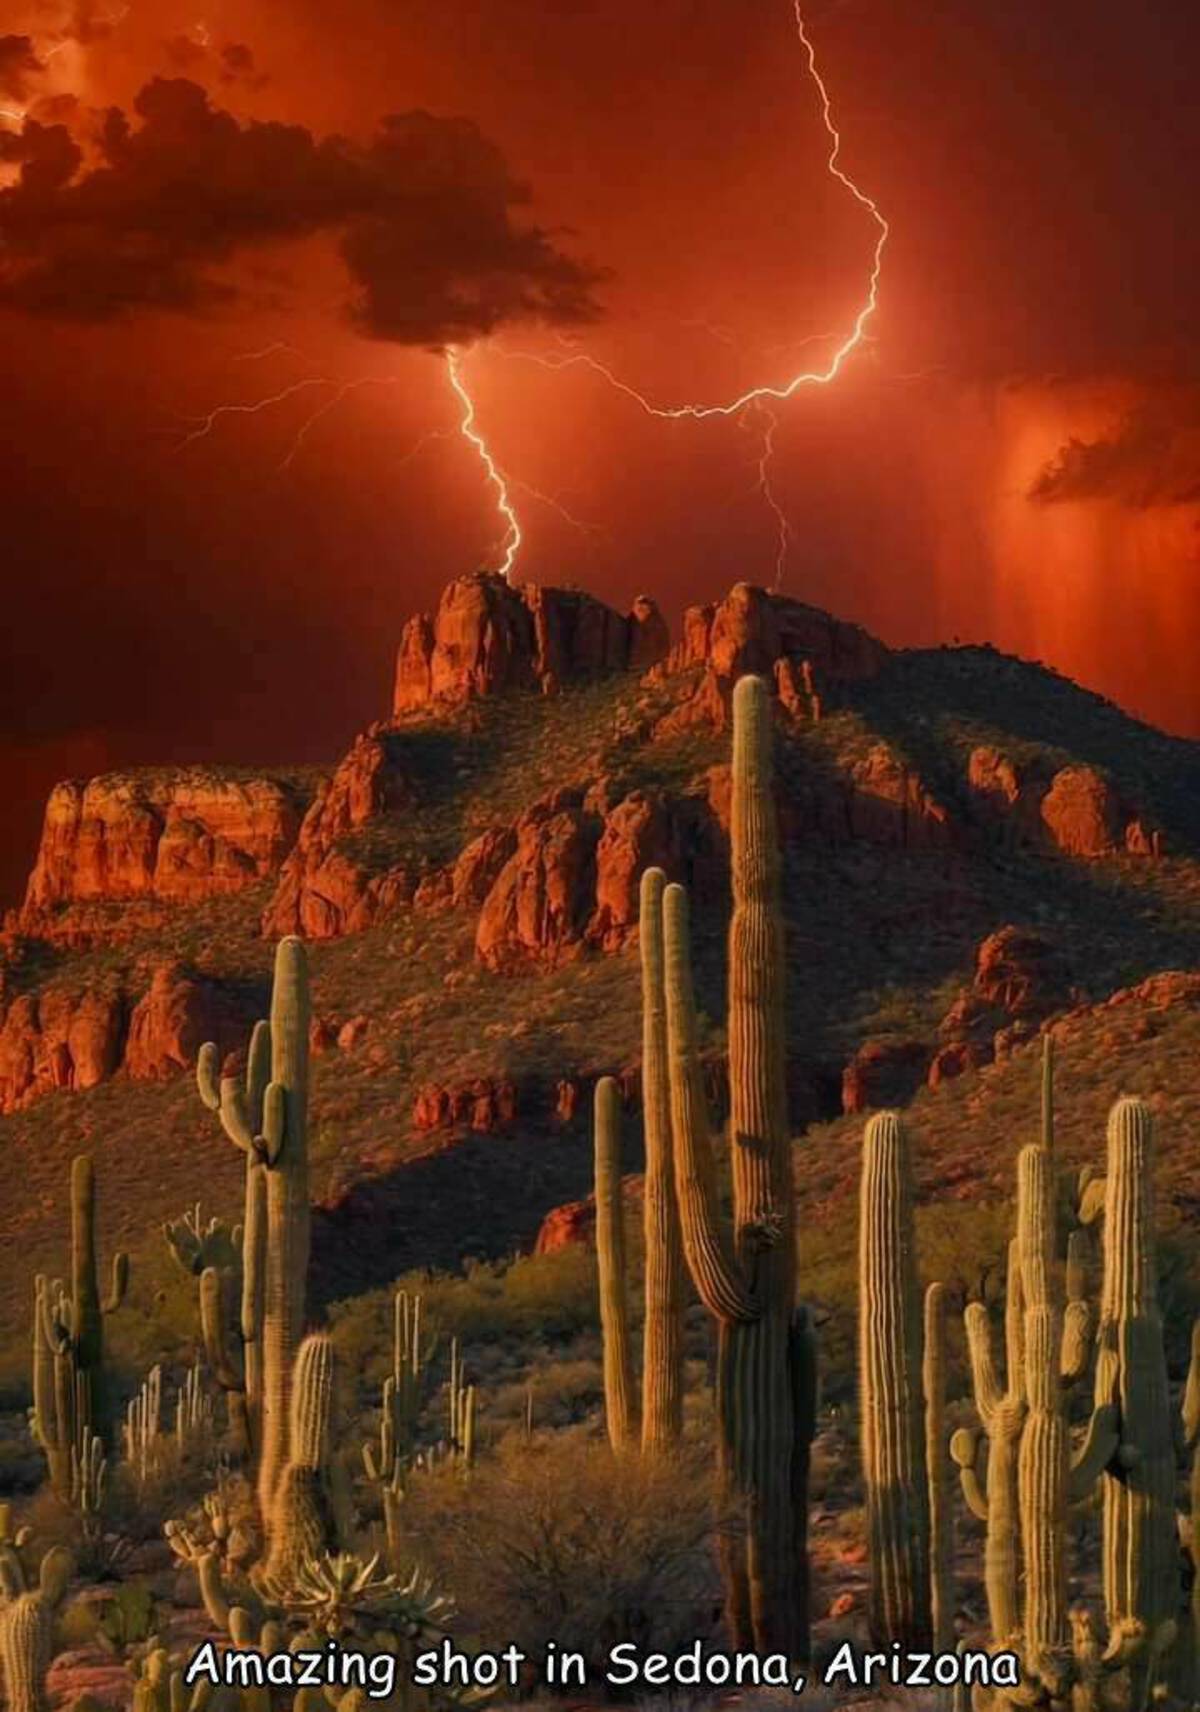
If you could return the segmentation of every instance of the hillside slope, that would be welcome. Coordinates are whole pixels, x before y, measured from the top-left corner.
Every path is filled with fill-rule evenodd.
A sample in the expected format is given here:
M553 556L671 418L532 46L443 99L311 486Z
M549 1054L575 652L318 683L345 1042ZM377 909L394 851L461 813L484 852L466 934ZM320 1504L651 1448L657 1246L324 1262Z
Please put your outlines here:
M531 1246L546 1211L589 1188L588 1089L598 1073L618 1072L635 1107L639 1032L635 932L637 876L653 860L691 886L713 1105L722 1103L728 692L742 670L763 671L775 686L789 932L791 1100L805 1219L849 1232L837 1210L854 1185L856 1113L873 1104L912 1101L926 1150L928 1193L1000 1196L1030 1099L1033 1037L1047 1019L1065 1016L1064 1103L1080 1087L1065 1144L1094 1155L1103 1098L1123 1086L1163 1095L1171 1117L1169 1195L1185 1211L1200 1191L1187 1147L1197 1012L1194 987L1181 980L1104 1010L1102 1001L1163 971L1200 969L1200 745L1166 738L1049 671L978 648L892 653L854 626L740 584L720 606L689 611L675 647L650 600L624 617L573 591L519 590L482 575L451 584L436 615L414 620L401 642L395 707L327 774L135 774L57 789L26 902L7 922L0 999L0 1141L10 1188L0 1208L0 1328L11 1338L26 1321L31 1272L62 1267L67 1161L81 1147L97 1154L105 1236L134 1248L141 1310L153 1314L165 1271L156 1225L202 1195L206 1209L235 1212L240 1161L195 1099L188 1069L204 1037L232 1052L264 1002L272 939L288 930L310 938L314 987L316 1279L325 1300L385 1283L403 1270Z

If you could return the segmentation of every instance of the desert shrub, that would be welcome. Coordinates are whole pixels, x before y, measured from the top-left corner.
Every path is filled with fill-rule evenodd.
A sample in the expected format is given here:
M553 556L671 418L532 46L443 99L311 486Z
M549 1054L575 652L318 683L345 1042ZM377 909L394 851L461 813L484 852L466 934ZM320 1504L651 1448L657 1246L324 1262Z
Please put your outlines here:
M503 1262L470 1262L461 1274L409 1274L397 1280L397 1286L421 1297L426 1344L438 1379L450 1339L457 1336L476 1373L490 1364L501 1345L506 1358L531 1361L542 1351L597 1326L595 1256L585 1249L570 1249L554 1255L521 1257ZM329 1311L330 1327L347 1385L358 1390L364 1403L376 1393L390 1364L392 1291L386 1289L334 1304Z
M452 1469L439 1469L414 1484L406 1501L406 1525L414 1556L427 1564L457 1599L462 1637L489 1649L515 1642L536 1662L550 1640L583 1653L598 1675L609 1648L623 1639L669 1651L714 1629L719 1616L720 1596L711 1544L716 1515L710 1456L703 1451L670 1464L614 1458L608 1447L577 1433L541 1435L530 1445L513 1434L465 1480Z

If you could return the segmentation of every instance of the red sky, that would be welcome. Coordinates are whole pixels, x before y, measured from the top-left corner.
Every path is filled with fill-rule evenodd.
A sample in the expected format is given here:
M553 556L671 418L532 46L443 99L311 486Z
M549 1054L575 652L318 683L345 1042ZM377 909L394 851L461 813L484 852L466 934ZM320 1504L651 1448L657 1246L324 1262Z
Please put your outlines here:
M0 892L16 897L47 786L61 774L175 759L325 759L386 706L392 653L403 619L458 571L495 559L498 522L476 460L452 433L456 414L437 347L454 328L484 430L510 477L527 536L519 574L580 582L620 604L644 587L669 609L775 573L776 525L756 488L762 423L654 421L587 371L545 372L510 353L559 353L568 336L658 403L714 402L823 361L862 303L874 237L872 222L826 171L827 143L788 0L661 0L653 7L562 0L377 0L8 2L0 35L0 199L0 328L6 619L0 675ZM782 586L905 642L980 638L1050 662L1173 730L1200 732L1195 650L1200 433L1194 321L1200 116L1191 87L1200 27L1192 5L1032 0L814 0L806 16L853 174L892 225L872 337L830 388L805 388L779 410L772 484L793 532ZM532 200L507 205L503 162ZM206 413L285 395L257 412ZM587 299L595 319L565 326Z

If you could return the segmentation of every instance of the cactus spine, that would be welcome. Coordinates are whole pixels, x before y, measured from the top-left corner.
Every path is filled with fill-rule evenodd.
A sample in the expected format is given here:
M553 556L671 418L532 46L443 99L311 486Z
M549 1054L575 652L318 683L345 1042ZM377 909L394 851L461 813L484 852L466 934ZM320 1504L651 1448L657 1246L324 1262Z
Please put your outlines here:
M687 1263L698 1292L719 1323L718 1406L722 1474L745 1514L745 1534L723 1539L727 1624L734 1644L806 1658L809 1648L804 1539L808 1446L797 1400L812 1396L813 1341L808 1321L796 1318L792 1164L786 1107L783 992L784 964L779 852L771 784L771 711L765 683L747 676L735 685L731 834L734 907L729 939L729 1036L733 1201L733 1244L723 1235L706 1113L691 980L686 893L672 885L664 893L667 1004L676 1185Z
M1134 1704L1144 1704L1155 1685L1159 1662L1170 1642L1176 1612L1178 1567L1174 1501L1175 1471L1166 1366L1157 1296L1154 1207L1154 1127L1151 1112L1142 1100L1122 1097L1112 1109L1108 1121L1104 1235L1104 1264L1095 1386L1098 1403L1115 1396L1119 1408L1121 1444L1118 1459L1103 1480L1103 1589L1111 1644L1134 1654Z
M614 1451L624 1452L636 1439L636 1397L627 1301L624 1217L621 1172L621 1120L619 1087L612 1077L603 1077L596 1085L594 1101L596 1244L599 1279L606 1417L609 1439Z
M212 1044L202 1049L197 1072L202 1102L219 1113L227 1136L247 1154L241 1326L244 1360L241 1385L251 1440L257 1423L259 1507L265 1522L270 1516L276 1486L287 1454L288 1386L303 1323L309 1240L307 1139L309 991L306 952L299 938L287 937L276 948L270 1024L257 1024L251 1039L244 1091L235 1078L216 1079L218 1055ZM205 1334L212 1362L226 1388L236 1392L238 1375L218 1332L220 1283L207 1274L209 1316Z
M306 1560L319 1557L330 1548L332 1531L324 1487L327 1466L333 1378L333 1350L330 1338L323 1334L312 1334L302 1342L296 1356L291 1386L289 1420L289 1459L277 1484L269 1530L270 1548L266 1571L269 1578L286 1584Z
M642 1087L645 1143L644 1227L645 1314L643 1344L642 1451L650 1456L670 1450L681 1438L683 1401L683 1314L684 1258L674 1180L665 998L662 905L665 877L661 869L649 868L642 875L640 891L640 942L643 1019Z
M921 1312L916 1266L911 1173L907 1133L897 1114L883 1111L869 1121L864 1136L860 1209L859 1306L860 1411L871 1579L870 1623L876 1642L897 1642L911 1650L929 1645L930 1631L928 1487L918 1376L920 1370Z

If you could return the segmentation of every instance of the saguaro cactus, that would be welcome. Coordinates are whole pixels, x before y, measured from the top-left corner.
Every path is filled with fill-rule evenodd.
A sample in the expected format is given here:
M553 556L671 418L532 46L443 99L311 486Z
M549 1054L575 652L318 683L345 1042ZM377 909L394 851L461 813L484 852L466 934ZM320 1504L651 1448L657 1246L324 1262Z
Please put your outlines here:
M686 893L674 884L664 894L666 984L676 1185L687 1263L699 1295L719 1324L718 1409L722 1474L744 1511L744 1533L723 1539L727 1621L734 1644L806 1657L809 1645L803 1522L811 1415L802 1421L797 1400L812 1397L813 1340L807 1318L796 1313L792 1163L787 1121L784 1051L784 957L779 854L771 778L771 710L765 682L748 676L735 685L731 834L734 907L729 939L729 1044L733 1202L732 1243L722 1231L699 1053L692 989Z
M596 1236L607 1431L614 1451L622 1452L632 1445L636 1436L636 1397L627 1301L624 1217L621 1171L621 1119L619 1086L612 1077L603 1077L596 1085L594 1101Z
M0 1593L5 1601L0 1614L0 1647L9 1712L47 1712L46 1676L53 1657L53 1632L56 1613L65 1596L72 1569L71 1557L63 1547L52 1548L42 1559L37 1590L26 1592L23 1574L15 1553L6 1548L0 1556Z
M92 1162L86 1155L74 1159L71 1174L71 1245L70 1290L59 1279L48 1280L40 1274L35 1280L33 1340L33 1428L46 1455L52 1484L58 1495L69 1499L71 1487L71 1460L84 1430L103 1434L109 1427L109 1402L104 1361L103 1319L121 1305L128 1285L128 1258L121 1250L114 1254L109 1294L101 1299L97 1276L95 1229L95 1183Z
M72 1162L71 1185L72 1224L71 1235L71 1278L74 1360L86 1390L87 1420L93 1431L106 1440L110 1428L108 1395L104 1362L103 1317L115 1311L124 1299L128 1282L128 1257L122 1250L114 1253L109 1293L102 1299L99 1289L95 1231L95 1175L91 1158L81 1154Z
M1082 1446L1072 1456L1066 1406L1066 1387L1082 1376L1088 1361L1091 1317L1086 1301L1075 1299L1063 1306L1055 1254L1057 1186L1053 1157L1048 1148L1030 1144L1018 1157L1018 1242L1025 1307L1025 1385L1028 1409L1017 1460L1025 1584L1024 1645L1027 1671L1038 1676L1053 1695L1068 1683L1073 1666L1072 1634L1067 1599L1067 1509L1090 1491L1116 1448L1116 1412L1108 1398L1096 1401Z
M327 1468L334 1358L331 1340L324 1334L312 1334L302 1342L296 1356L291 1386L289 1421L289 1457L276 1488L269 1529L270 1549L267 1565L267 1576L286 1583L306 1560L320 1556L331 1547L331 1522L324 1484Z
M216 1081L218 1054L212 1045L203 1048L198 1065L198 1082L203 1103L219 1112L226 1134L247 1154L246 1221L243 1238L242 1337L246 1352L245 1387L251 1426L259 1415L258 1499L264 1521L271 1515L275 1489L287 1452L288 1383L303 1324L309 1237L307 1142L309 992L306 953L298 937L283 938L276 949L270 1023L257 1025L251 1040L245 1090L234 1077Z
M924 1339L922 1381L925 1410L925 1451L929 1499L929 1579L932 1646L936 1652L953 1651L955 1635L954 1610L954 1552L953 1477L946 1430L946 1286L938 1281L929 1285L924 1297Z
M1097 1402L1116 1396L1120 1417L1120 1451L1103 1480L1103 1587L1111 1648L1118 1647L1131 1659L1136 1706L1144 1704L1160 1673L1160 1664L1171 1639L1177 1607L1178 1563L1174 1501L1175 1469L1167 1374L1157 1293L1154 1206L1154 1126L1151 1111L1142 1100L1125 1097L1114 1105L1108 1120L1104 1234L1104 1262L1095 1386Z
M969 1303L964 1316L976 1408L988 1445L985 1477L979 1479L977 1439L969 1429L960 1429L952 1438L951 1451L960 1468L963 1493L969 1508L986 1526L984 1561L985 1585L992 1636L998 1647L1006 1647L1019 1630L1017 1457L1026 1410L1024 1362L1024 1310L1019 1249L1015 1239L1009 1244L1005 1314L1005 1380L999 1380L987 1310L981 1302Z
M642 1093L645 1138L644 1233L645 1311L643 1349L642 1451L653 1456L677 1444L682 1432L684 1350L683 1345L684 1260L674 1177L664 980L662 902L666 881L662 869L648 868L642 876L640 892L640 942L643 1019Z
M929 1646L930 1632L928 1489L920 1390L922 1324L917 1272L908 1137L896 1112L880 1112L869 1121L864 1134L860 1204L859 1291L859 1362L861 1431L871 1578L870 1621L877 1642L897 1642L910 1650Z

